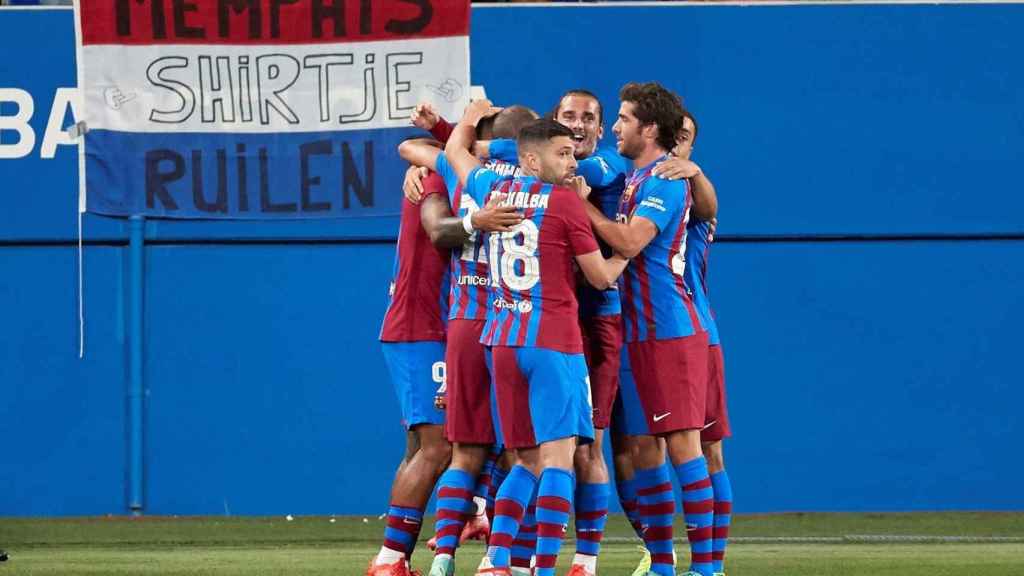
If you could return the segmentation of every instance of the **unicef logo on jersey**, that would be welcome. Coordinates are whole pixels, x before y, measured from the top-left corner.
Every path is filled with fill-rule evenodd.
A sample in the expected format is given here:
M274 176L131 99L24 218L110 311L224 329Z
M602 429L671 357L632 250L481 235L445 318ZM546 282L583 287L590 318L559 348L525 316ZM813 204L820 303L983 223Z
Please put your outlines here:
M523 300L525 301L519 301L517 306L518 310L521 314L525 314L531 312L533 308L532 302Z

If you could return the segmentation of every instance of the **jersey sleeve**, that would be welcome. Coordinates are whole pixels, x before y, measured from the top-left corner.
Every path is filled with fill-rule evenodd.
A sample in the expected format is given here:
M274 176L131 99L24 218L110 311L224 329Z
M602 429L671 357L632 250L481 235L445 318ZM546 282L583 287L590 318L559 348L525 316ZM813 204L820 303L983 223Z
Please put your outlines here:
M595 238L582 200L572 191L567 190L565 197L565 218L570 247L574 256L586 254L600 250Z
M641 216L650 220L655 224L660 232L670 225L673 219L678 217L687 201L688 187L683 181L670 181L652 175L643 185L637 199L637 206L633 216Z
M442 179L447 189L449 194L453 194L459 185L458 176L453 167L447 160L446 156L442 153L437 158L435 164L436 172Z
M455 127L440 116L438 121L430 131L431 135L440 142L444 144L448 141Z
M518 154L516 141L511 139L495 139L490 142L488 152L490 158L518 165Z
M579 162L577 166L577 174L583 177L589 186L594 187L605 187L611 185L620 174L620 172L612 167L603 157L594 155L587 158Z
M424 199L430 195L437 194L447 197L448 191L443 178L435 172L431 172L422 180L423 192L423 197Z
M466 185L463 192L469 195L481 208L485 205L488 195L496 183L501 180L501 176L492 170L479 166L471 171L467 178Z

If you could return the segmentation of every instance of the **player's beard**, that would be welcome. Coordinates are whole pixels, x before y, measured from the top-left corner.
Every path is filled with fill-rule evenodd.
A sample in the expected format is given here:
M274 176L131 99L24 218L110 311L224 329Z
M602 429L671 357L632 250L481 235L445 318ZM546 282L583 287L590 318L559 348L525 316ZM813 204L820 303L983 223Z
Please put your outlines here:
M629 159L634 159L639 156L642 151L642 142L640 136L640 131L638 128L634 134L628 134L622 133L619 140L618 145L619 153L623 156Z

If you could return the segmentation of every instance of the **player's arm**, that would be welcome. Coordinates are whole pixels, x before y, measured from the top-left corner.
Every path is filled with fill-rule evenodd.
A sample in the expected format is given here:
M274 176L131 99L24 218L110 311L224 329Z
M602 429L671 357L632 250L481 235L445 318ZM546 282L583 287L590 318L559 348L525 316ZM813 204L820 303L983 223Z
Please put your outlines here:
M693 204L691 208L691 216L702 221L710 221L716 218L718 205L716 192L713 184L705 175L699 165L689 160L681 158L671 158L658 164L651 173L668 180L688 179L690 183L690 187L693 198Z
M493 196L483 208L467 216L468 220L451 215L450 205L446 197L440 194L431 194L424 199L421 209L421 224L435 246L445 248L451 248L463 245L476 229L488 232L508 232L522 220L522 216L513 206L499 206L500 199L497 195Z
M430 139L411 139L402 142L399 146L398 150L400 157L414 166L424 167L435 171L437 158L442 152L440 142Z
M432 136L443 145L449 139L452 129L452 125L443 118L429 102L421 102L415 106L410 116L411 123L416 126L431 133Z
M615 222L605 217L599 209L587 200L591 188L580 179L578 182L574 181L574 188L583 200L584 209L594 231L602 240L618 254L626 258L631 258L641 252L659 232L656 224L648 218L635 216L630 218L628 222L624 223Z
M480 161L472 153L473 145L476 139L476 125L484 118L497 112L488 99L473 101L467 108L461 121L457 124L445 146L445 154L447 162L457 176L459 184L465 186L470 173L480 165Z
M608 289L615 285L628 263L628 259L616 253L606 260L599 249L592 252L575 256L576 260L587 282L595 288L602 290Z

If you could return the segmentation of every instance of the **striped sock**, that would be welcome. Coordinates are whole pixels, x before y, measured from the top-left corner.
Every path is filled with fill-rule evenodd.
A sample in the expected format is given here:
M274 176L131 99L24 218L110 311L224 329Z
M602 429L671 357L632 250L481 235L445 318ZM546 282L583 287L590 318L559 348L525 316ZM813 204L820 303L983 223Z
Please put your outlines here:
M575 497L575 513L577 546L576 553L592 556L598 556L608 514L608 503L610 488L609 483L579 483L577 487Z
M511 567L523 569L528 573L531 566L531 562L536 550L537 534L536 509L536 500L537 494L536 489L521 521L518 533L511 547Z
M545 468L541 476L537 493L536 515L537 521L537 535L535 576L554 576L558 555L567 526L572 505L574 486L574 478L571 472L557 468Z
M422 522L423 511L419 509L400 506L392 503L389 508L387 516L387 524L385 530L383 548L403 554L407 559L411 557Z
M639 515L646 528L643 533L645 544L651 555L651 572L660 576L674 576L673 541L673 524L675 509L675 500L672 483L666 467L660 466L652 469L637 469L635 475Z
M501 452L493 449L489 452L477 480L476 486L474 492L474 496L486 499L490 492L492 481L492 474Z
M495 465L491 471L490 483L486 498L486 503L485 512L490 523L493 524L495 513L495 505L496 495L502 484L510 472Z
M712 549L714 496L704 456L700 456L676 466L676 472L682 488L682 497L687 533L691 551L691 571L697 572L704 576L712 576Z
M643 530L639 515L635 477L625 480L615 482L621 506L636 534L643 541Z
M730 480L724 469L710 476L714 495L714 512L712 558L712 570L716 573L724 572L724 558L728 540L729 528L731 523L732 501L732 492Z
M439 480L436 504L436 515L435 534L437 541L435 555L446 554L454 557L462 529L473 509L472 498L473 478L465 471L450 468L446 470Z
M487 556L494 568L510 568L510 549L519 530L519 526L537 484L537 477L523 466L515 465L502 483L496 495L495 510Z

